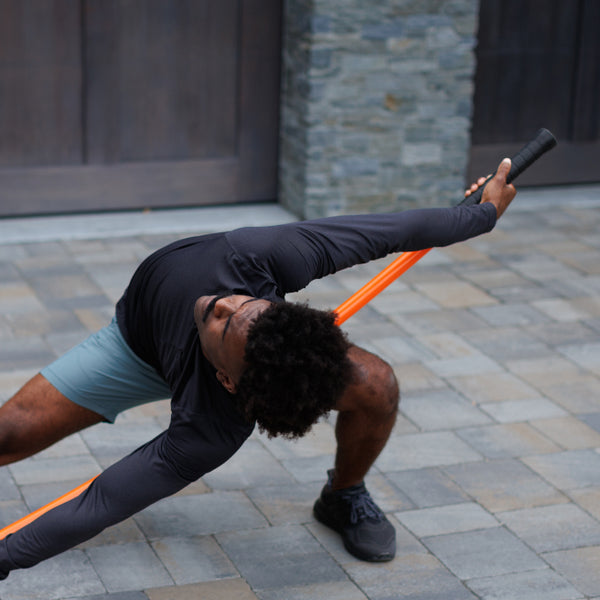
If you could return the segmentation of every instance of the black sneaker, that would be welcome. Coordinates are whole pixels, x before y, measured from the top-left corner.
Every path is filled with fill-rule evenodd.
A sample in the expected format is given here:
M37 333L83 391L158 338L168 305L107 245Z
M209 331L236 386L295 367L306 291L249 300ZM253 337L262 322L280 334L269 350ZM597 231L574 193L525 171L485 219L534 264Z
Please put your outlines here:
M372 562L385 562L394 559L396 548L395 529L375 503L363 483L347 488L335 491L331 489L331 482L334 471L329 471L329 481L324 487L320 496L316 501L313 508L314 514L317 520L341 534L345 548L353 555L362 560Z

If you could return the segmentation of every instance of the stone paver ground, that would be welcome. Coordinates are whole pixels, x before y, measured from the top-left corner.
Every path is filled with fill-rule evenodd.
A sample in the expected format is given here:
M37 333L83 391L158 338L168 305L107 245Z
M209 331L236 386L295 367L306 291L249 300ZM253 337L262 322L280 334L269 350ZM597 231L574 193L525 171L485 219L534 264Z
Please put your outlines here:
M357 561L345 551L338 537L313 519L311 508L334 457L333 415L298 442L270 440L257 432L231 461L177 495L156 504L76 548L31 569L13 572L0 586L1 600L255 600L388 600L406 598L417 600L574 600L600 598L600 188L590 187L522 191L494 232L448 249L436 249L343 326L353 341L383 356L394 366L402 387L401 413L391 439L367 478L369 490L397 527L398 549L396 560L378 566ZM21 233L0 239L0 402L48 362L108 322L115 303L137 264L152 250L176 238L245 224L252 211L233 208L189 213L171 232L84 230L85 218L62 234L44 225L38 240ZM169 418L168 401L129 410L112 425L102 424L67 439L35 457L0 469L0 525L6 525L71 489L166 428ZM308 300L317 307L334 308L389 262L389 258L318 281L290 299Z

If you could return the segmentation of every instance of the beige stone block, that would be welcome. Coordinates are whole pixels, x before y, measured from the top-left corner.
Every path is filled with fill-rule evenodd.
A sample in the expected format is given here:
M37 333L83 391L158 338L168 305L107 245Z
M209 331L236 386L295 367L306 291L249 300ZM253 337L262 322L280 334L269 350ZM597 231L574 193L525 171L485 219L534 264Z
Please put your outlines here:
M550 385L541 384L544 394L563 407L573 413L578 414L596 412L600 412L600 378L590 375L582 375L575 378L571 378L564 381L552 381Z
M559 448L551 441L541 435L527 423L513 423L509 424L496 426L498 431L502 431L502 435L507 442L507 448L520 448L519 456L534 454L538 454L553 453L559 451Z
M456 244L442 249L437 249L453 260L461 262L491 262L490 258L484 253L467 244Z
M367 597L351 581L346 582L324 583L320 583L303 586L292 586L279 588L277 597L288 600L367 600Z
M597 519L600 519L600 488L584 488L570 491L570 495L577 504Z
M560 259L564 264L590 275L596 275L600 274L600 253L595 252L589 251L576 254L567 254L560 257Z
M532 306L552 319L559 322L569 322L589 318L590 316L583 308L576 305L571 300L559 299L546 299L532 302Z
M460 282L428 283L421 283L416 286L420 291L443 307L454 308L492 305L497 304L497 300L476 287L469 283Z
M0 284L0 314L6 315L15 314L20 314L28 312L41 312L44 310L42 305L31 288L27 284L16 282L9 282Z
M572 583L580 592L588 597L596 597L600 592L600 546L591 546L593 547L579 548L569 550L549 553L544 556L545 560L557 571Z
M460 336L454 333L438 333L417 338L421 344L436 354L440 358L456 358L479 355L480 351L473 347Z
M575 418L576 417L564 417L538 420L531 422L531 425L555 442L568 450L574 450L588 448L600 447L600 434L589 426Z
M580 298L576 298L571 301L571 303L575 310L579 311L592 317L600 317L600 297L582 297Z
M507 366L509 370L531 385L540 389L545 389L547 386L555 384L563 384L568 381L573 382L582 376L582 371L570 361L559 357L545 357L541 358L537 358L514 361L508 361Z
M566 240L562 241L538 244L535 246L545 253L560 258L564 258L565 254L574 253L588 252L592 249L586 245L574 240Z
M418 433L419 429L400 412L398 415L397 416L392 433L393 436L399 436L414 433ZM400 404L400 411L402 410L402 404Z
M209 598L212 600L257 600L258 598L244 580L240 579L230 579L173 587L157 588L145 590L146 594L150 600L198 600L202 598Z
M469 273L465 273L464 277L475 284L485 288L496 288L503 287L524 285L527 281L515 272L508 269L492 267Z
M480 404L492 402L499 402L537 397L538 393L534 388L527 384L517 377L509 373L503 372L490 373L460 377L453 377L448 379L449 383L458 391L474 402Z
M423 365L419 363L407 363L394 367L394 372L399 382L401 396L406 393L431 389L439 389L446 386L445 382Z

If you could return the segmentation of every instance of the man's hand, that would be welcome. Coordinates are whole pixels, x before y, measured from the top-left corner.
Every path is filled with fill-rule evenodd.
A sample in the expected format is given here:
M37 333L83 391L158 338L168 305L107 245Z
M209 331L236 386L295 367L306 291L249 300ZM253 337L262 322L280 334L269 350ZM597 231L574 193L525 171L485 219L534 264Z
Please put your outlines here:
M492 179L481 177L465 192L465 197L467 197L488 181L484 189L481 202L491 202L496 207L498 219L502 215L517 193L514 186L505 182L511 167L511 159L505 158L500 164L495 174Z

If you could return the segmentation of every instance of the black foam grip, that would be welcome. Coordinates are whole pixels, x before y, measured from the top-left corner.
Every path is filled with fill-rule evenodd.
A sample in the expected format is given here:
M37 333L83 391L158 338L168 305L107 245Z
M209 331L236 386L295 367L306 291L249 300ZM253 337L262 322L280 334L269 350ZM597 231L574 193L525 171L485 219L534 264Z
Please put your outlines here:
M548 129L541 128L532 139L511 158L511 168L507 177L507 183L511 183L518 176L545 153L556 146L557 142L554 136ZM465 205L472 205L480 202L486 183L495 175L491 175L486 182L473 193L464 199L460 204Z

